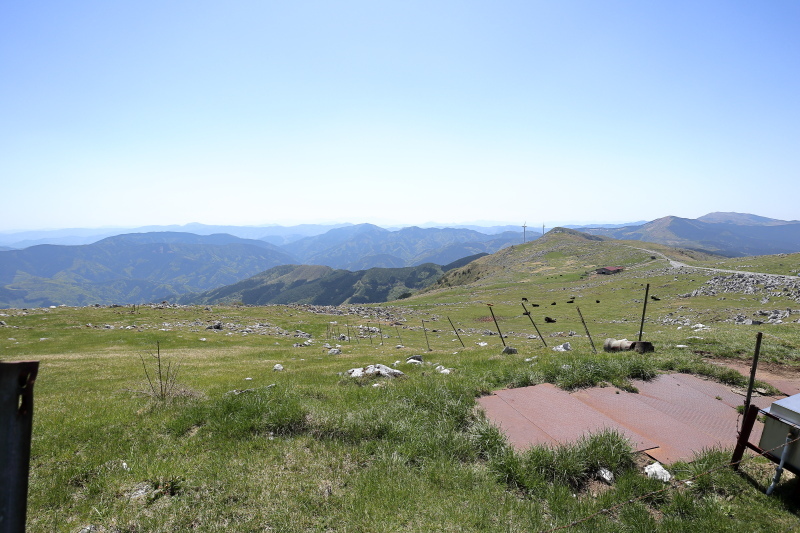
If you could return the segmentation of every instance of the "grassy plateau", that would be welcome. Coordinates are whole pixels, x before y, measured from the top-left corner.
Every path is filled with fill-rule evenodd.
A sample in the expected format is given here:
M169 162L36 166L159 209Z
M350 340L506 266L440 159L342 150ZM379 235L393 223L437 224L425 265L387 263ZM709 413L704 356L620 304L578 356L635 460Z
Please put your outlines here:
M514 450L476 407L476 398L497 389L549 382L567 390L606 385L634 391L633 379L650 379L662 372L696 373L737 387L746 381L720 362L751 359L757 330L765 332L761 358L772 371L800 375L800 303L787 291L753 289L692 295L718 272L671 267L668 259L715 268L788 274L800 268L800 254L729 260L645 243L589 239L568 230L495 253L448 273L427 291L390 304L367 306L182 306L166 304L110 307L0 309L0 358L5 361L38 360L27 527L34 532L298 531L386 532L405 531L523 532L532 531L679 531L786 532L800 527L800 483L787 472L771 497L764 494L775 468L763 458L746 461L738 474L725 467L732 450L704 450L692 462L667 465L678 481L717 468L688 485L649 479L641 472L646 458L635 455L621 435L605 431L562 446ZM604 339L637 339L647 283L649 296L643 339L655 344L655 353L603 353ZM349 377L347 370L379 363L402 370L402 378ZM754 318L793 309L779 324L736 325L736 316ZM595 268L622 265L621 274L596 275ZM579 307L599 354L594 354L578 313ZM611 485L598 480L600 468L614 473ZM568 341L574 350L561 353L550 348ZM422 355L424 364L406 364L411 355ZM503 341L519 353L502 355ZM549 347L536 337L532 317ZM491 312L505 337L500 339Z

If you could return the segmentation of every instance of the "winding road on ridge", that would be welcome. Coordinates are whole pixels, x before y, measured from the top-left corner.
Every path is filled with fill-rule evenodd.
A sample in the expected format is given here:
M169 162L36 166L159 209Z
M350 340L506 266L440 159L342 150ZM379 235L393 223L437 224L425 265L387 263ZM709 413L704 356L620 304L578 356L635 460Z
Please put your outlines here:
M664 259L667 260L672 268L689 268L724 273L750 275L767 276L779 279L797 281L799 276L793 276L776 274L733 270L696 266L684 263L671 259L661 252L633 246L625 245L625 246L650 253L650 254L659 256Z

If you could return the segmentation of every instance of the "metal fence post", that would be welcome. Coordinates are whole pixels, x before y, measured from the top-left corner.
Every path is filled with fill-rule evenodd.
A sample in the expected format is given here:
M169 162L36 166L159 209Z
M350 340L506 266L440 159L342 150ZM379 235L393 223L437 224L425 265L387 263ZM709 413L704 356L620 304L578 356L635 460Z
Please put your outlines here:
M33 408L33 387L39 367L39 361L26 361L24 362L0 362L0 533L16 533L25 531Z

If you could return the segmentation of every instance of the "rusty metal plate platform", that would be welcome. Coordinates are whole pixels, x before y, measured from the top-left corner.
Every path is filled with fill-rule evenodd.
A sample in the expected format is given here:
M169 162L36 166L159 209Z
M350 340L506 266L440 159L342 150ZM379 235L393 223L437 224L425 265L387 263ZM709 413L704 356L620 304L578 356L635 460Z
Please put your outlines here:
M503 430L515 447L523 448L536 444L552 444L570 442L587 433L595 433L604 428L616 429L628 437L636 451L644 451L653 458L666 463L692 459L695 453L714 446L732 447L736 441L739 417L734 407L743 403L744 398L732 392L730 387L689 375L660 375L650 382L634 382L640 393L628 393L612 387L587 389L568 393L548 384L522 388L502 390L479 400L489 419ZM774 399L761 397L753 401L762 408L770 404ZM760 428L758 424L750 440L758 442Z
M485 409L489 418L505 432L512 444L519 448L527 447L533 444L550 444L571 442L588 433L595 433L605 428L616 429L629 438L635 450L641 451L658 446L657 443L616 422L611 418L591 409L569 393L549 384L544 384L533 387L499 390L493 395L480 398L479 402ZM521 422L525 427L518 427Z

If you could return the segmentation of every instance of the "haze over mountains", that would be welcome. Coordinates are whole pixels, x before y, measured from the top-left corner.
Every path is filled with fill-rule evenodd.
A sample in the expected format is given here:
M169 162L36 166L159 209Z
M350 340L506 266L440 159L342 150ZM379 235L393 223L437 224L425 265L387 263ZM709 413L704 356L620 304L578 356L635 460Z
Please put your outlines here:
M0 251L0 307L34 307L65 304L74 305L151 302L172 299L187 293L198 293L237 282L280 265L314 264L341 270L366 270L378 267L397 268L418 266L427 263L447 264L467 256L494 252L503 247L521 242L522 233L505 232L498 235L489 235L466 229L405 228L394 232L367 223L332 229L322 235L302 238L282 247L262 240L245 239L226 234L202 235L177 232L154 232L119 235L90 244L73 246L55 245L37 245L18 250Z
M165 300L210 301L220 298L257 303L287 303L294 300L312 303L373 302L396 298L431 283L446 270L439 267L473 256L492 253L523 241L523 232L495 226L482 232L467 228L428 228L410 227L392 230L369 224L327 226L313 225L268 228L204 226L199 224L189 226L203 233L220 228L238 232L204 234L182 231L151 231L109 236L91 244L69 245L40 244L19 249L0 250L0 307L139 303ZM642 224L581 228L583 232L619 239L644 241L732 256L800 252L800 223L738 213L711 213L697 219L666 217ZM16 245L36 239L92 239L91 230L62 230L68 233L31 233L2 236ZM541 234L530 227L525 236L530 242ZM298 269L299 264L319 267Z
M715 212L696 219L688 219L670 216L657 219L641 225L633 225L617 228L585 228L583 232L625 240L637 240L662 244L670 246L710 252L729 257L791 253L800 251L800 221L785 221L748 214Z

